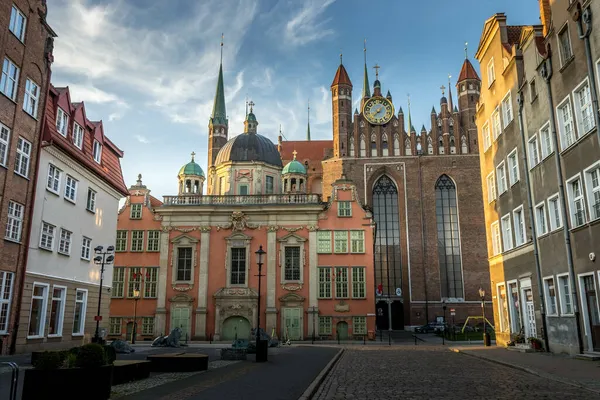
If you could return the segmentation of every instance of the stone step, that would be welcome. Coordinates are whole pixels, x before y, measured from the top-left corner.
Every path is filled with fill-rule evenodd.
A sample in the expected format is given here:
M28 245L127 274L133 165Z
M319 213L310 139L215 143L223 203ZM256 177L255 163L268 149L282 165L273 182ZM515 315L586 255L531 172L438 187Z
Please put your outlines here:
M591 361L600 361L600 352L584 352L583 354L579 354L574 357L577 359Z

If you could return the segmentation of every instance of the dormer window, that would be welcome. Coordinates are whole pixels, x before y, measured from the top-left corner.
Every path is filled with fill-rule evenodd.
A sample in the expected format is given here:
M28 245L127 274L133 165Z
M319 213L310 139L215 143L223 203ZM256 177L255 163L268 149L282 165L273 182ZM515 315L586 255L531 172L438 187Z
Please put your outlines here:
M56 127L57 131L63 136L66 137L67 135L68 119L68 115L59 107L57 108Z
M83 129L79 124L75 123L74 122L73 135L73 142L77 148L82 149L83 139L84 133Z
M95 161L99 164L101 163L102 146L98 141L94 140L93 147L93 157Z

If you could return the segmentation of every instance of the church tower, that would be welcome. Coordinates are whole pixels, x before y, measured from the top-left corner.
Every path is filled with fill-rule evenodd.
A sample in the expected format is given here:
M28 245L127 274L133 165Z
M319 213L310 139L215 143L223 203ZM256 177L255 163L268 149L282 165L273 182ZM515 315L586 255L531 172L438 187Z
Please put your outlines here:
M209 132L208 155L209 170L213 167L215 160L220 149L224 146L227 141L228 135L228 122L226 112L223 77L222 59L223 47L223 41L221 41L221 59L216 90L211 117L209 123ZM212 185L209 181L209 187Z
M475 122L476 106L480 96L481 86L481 81L476 71L468 58L467 50L465 47L465 59L457 83L458 98L460 113L460 125L464 131L460 133L465 134L467 138L464 138L468 144L468 153L478 153L477 134L477 127ZM463 139L461 136L461 148Z
M349 132L352 132L352 84L345 68L343 65L341 54L340 57L340 63L333 81L331 85L332 98L333 140L333 152L335 158L345 157L347 153L348 139Z

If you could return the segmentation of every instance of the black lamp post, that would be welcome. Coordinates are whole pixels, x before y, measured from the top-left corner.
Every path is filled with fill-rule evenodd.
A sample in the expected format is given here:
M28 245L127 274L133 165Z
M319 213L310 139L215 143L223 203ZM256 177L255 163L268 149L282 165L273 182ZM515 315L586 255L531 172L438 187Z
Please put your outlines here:
M134 317L131 342L133 344L135 344L137 333L137 303L140 299L140 292L139 288L137 288L133 290L134 307Z
M481 301L482 312L483 324L483 338L484 346L490 346L489 336L488 335L486 329L485 307L484 300L485 302L485 291L484 289L480 287L479 290L479 294Z
M258 285L258 300L257 317L256 340L256 361L259 362L266 361L266 355L267 354L263 354L262 346L260 344L260 317L261 313L260 309L261 291L261 283L262 273L263 257L266 253L260 244L259 250L255 252L256 256L256 262L258 266ZM266 353L266 347L263 351Z
M442 334L443 332L443 345L445 345L446 325L446 312L447 306L445 300L442 300L443 316L443 329Z
M92 343L101 343L102 341L99 334L99 324L102 318L100 314L101 312L102 285L103 283L103 274L105 269L105 265L110 265L114 260L114 246L111 245L107 247L105 252L103 246L96 246L94 249L95 255L94 259L94 263L101 266L100 273L99 296L97 314L95 317L96 323L95 333L92 339Z

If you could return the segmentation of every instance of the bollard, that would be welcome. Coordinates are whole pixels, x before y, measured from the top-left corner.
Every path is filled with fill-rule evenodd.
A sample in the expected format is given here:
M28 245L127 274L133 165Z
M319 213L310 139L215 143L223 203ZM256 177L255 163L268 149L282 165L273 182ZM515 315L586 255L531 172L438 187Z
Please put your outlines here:
M11 369L11 380L9 396L8 400L17 400L18 381L19 373L19 368L17 364L13 362L4 362L1 364L4 364L8 365Z
M391 347L391 335L388 331L388 343Z

